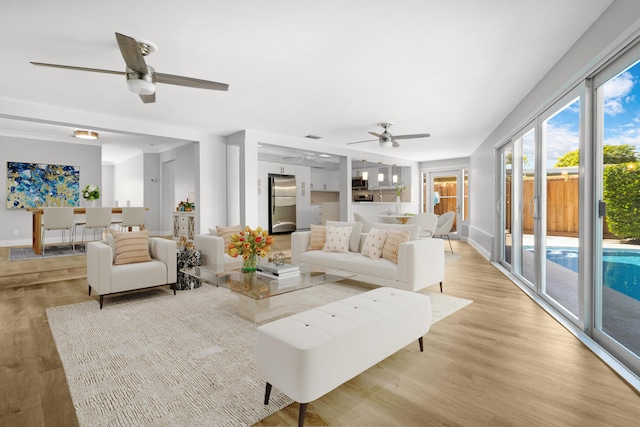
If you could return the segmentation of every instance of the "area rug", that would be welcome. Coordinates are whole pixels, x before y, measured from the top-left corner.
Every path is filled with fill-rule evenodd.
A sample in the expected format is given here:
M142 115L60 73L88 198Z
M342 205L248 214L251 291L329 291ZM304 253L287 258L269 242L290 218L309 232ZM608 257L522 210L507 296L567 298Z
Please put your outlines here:
M75 249L75 253L70 245L46 246L44 253L44 258L68 256L85 255L80 249L85 247L82 245L78 244ZM43 255L36 255L31 247L24 248L10 248L9 255L9 261L17 261L35 259L41 259Z
M81 426L233 426L252 425L293 402L274 388L268 405L263 404L265 384L256 373L254 345L257 325L235 315L235 296L228 289L210 286L180 292L175 296L165 288L106 297L104 310L100 310L97 300L47 309L47 316L65 371L76 413ZM362 292L366 289L348 284L329 283L297 292L299 303L294 311L303 311ZM422 291L432 297L433 321L436 322L472 302L444 294Z

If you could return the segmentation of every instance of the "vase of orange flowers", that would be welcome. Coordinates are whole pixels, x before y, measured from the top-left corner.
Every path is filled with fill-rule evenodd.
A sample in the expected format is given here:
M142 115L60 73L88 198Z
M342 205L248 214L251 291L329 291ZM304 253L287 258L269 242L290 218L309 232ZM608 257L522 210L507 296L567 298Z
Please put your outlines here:
M267 231L259 227L254 230L247 225L244 230L238 233L235 233L230 236L231 241L227 248L227 254L235 258L240 256L244 259L242 270L244 272L256 271L258 262L258 257L266 257L274 241L274 237L269 235Z

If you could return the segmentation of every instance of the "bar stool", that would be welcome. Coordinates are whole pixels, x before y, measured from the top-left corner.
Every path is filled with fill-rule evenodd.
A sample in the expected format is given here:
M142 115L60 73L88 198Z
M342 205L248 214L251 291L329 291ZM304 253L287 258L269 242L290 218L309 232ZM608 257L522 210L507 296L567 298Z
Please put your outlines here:
M120 230L128 231L129 228L136 227L140 230L144 230L145 218L145 207L122 207L122 221L120 224Z
M42 246L42 257L45 253L45 233L49 230L61 230L62 234L62 242L64 245L65 239L65 231L69 230L70 238L70 243L75 254L74 229L74 208L70 207L43 207Z

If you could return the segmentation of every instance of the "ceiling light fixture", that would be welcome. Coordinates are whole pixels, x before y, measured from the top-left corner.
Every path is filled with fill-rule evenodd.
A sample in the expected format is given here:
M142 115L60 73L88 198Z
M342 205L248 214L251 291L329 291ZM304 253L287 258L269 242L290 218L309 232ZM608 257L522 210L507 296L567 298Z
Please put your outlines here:
M72 135L76 138L84 139L97 140L99 137L98 133L94 131L84 130L74 130L74 135Z
M363 160L364 165L364 169L362 173L362 179L366 181L368 181L368 172L366 168L367 167L367 163L366 160Z
M145 74L139 73L129 69L127 69L126 80L129 90L139 95L150 95L154 94L155 90L155 77L153 73L153 68L149 66L146 67L149 69L149 74Z

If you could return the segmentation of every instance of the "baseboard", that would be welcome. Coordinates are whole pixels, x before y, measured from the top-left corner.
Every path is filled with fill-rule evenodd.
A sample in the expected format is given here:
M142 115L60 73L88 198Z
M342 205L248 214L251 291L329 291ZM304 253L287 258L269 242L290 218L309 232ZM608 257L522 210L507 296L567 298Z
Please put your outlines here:
M483 247L472 239L468 237L467 243L471 245L477 252L489 261L491 261L491 253L488 251Z

